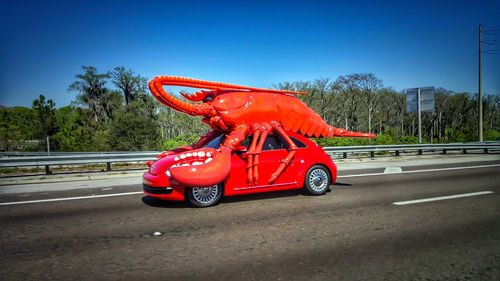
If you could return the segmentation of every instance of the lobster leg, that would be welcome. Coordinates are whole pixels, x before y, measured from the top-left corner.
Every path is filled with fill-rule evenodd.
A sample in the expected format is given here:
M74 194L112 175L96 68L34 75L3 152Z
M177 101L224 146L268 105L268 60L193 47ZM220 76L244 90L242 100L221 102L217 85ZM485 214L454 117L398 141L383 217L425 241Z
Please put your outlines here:
M253 181L255 185L257 185L258 177L258 170L259 156L262 150L262 148L269 132L267 129L264 129L260 137L259 142L257 145L254 158L253 161Z
M252 143L251 144L248 151L247 162L247 182L250 186L252 183L253 175L252 170L253 172L253 156L254 156L257 143L258 139L260 135L260 130L256 130L253 135Z
M221 129L219 130L227 131L228 129L227 127L220 116L212 116L214 117L210 117L210 123L213 124L219 128Z
M273 130L280 134L283 139L288 143L289 147L289 152L287 156L283 159L282 158L280 166L277 169L271 176L269 180L269 184L270 184L274 183L279 176L280 176L283 171L289 164L294 156L297 149L297 147L295 144L284 131L279 123L272 123Z

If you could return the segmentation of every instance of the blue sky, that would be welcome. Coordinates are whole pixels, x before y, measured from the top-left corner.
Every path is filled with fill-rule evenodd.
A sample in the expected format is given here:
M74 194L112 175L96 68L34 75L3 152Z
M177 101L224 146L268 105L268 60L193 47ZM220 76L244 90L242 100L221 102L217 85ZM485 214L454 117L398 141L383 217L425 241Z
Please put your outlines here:
M148 78L160 75L172 75L260 87L268 87L283 81L306 81L321 78L335 79L340 75L352 73L372 73L397 90L421 86L435 86L457 91L477 92L477 47L478 23L484 24L487 29L498 29L496 40L500 31L500 1L479 1L472 1L254 1L60 1L3 1L0 5L0 104L7 106L31 106L32 101L41 94L53 99L58 107L70 104L78 93L66 91L84 65L95 66L101 72L107 72L117 66L125 66ZM496 55L484 55L483 60L483 92L491 94L500 94L500 52ZM499 42L491 48L500 49Z

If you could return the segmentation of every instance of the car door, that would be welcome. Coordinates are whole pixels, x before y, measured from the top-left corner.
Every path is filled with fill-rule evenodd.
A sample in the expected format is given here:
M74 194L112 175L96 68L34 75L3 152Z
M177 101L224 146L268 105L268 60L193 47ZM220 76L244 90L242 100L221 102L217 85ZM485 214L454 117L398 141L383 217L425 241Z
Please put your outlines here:
M247 182L247 172L246 168L247 164L246 158L248 156L246 152L235 152L232 156L232 163L230 175L226 184L226 195L240 194L244 193L269 191L264 189L275 190L275 188L282 189L281 187L296 186L297 182L294 176L297 169L295 163L290 163L272 186L268 182L272 174L277 170L281 163L281 160L287 156L288 152L281 137L274 135L268 135L264 144L259 158L258 171L259 176L257 184L249 186ZM242 145L248 147L251 141L251 136L242 143Z

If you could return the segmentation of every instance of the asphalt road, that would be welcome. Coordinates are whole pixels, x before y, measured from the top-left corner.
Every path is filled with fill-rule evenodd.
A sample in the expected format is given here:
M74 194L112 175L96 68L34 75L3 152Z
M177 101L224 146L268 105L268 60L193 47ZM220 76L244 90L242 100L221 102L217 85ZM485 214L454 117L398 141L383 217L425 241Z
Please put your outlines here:
M0 275L2 280L285 280L500 280L500 166L498 161L491 162L415 167L396 174L383 174L383 170L350 171L342 174L330 193L323 196L309 196L293 191L226 198L218 206L202 209L191 208L188 204L164 202L139 194L86 199L13 205L1 205L11 202L141 191L138 185L107 188L21 194L0 195L1 251ZM478 192L492 191L474 196L396 206L395 202ZM462 169L461 165L482 167Z

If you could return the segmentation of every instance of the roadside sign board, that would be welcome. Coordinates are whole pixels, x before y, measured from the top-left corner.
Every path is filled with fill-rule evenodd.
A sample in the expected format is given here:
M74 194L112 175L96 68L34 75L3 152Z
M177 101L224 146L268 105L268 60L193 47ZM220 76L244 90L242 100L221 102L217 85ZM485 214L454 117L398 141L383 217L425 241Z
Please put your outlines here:
M418 112L418 89L416 88L412 89L410 89L406 90L406 111L409 112L414 112L412 113Z
M434 112L435 108L434 89L434 87L427 87L425 88L420 88L420 92L421 108L422 112Z
M410 113L414 113L418 112L418 92L420 89L420 98L421 112L434 112L435 106L434 92L435 93L434 87L424 87L422 88L414 88L406 90L406 111Z
M434 87L425 87L421 88L414 88L406 90L406 108L407 112L412 113L418 113L419 142L422 143L422 127L421 123L422 117L421 118L422 112L434 112L435 107L434 96Z

